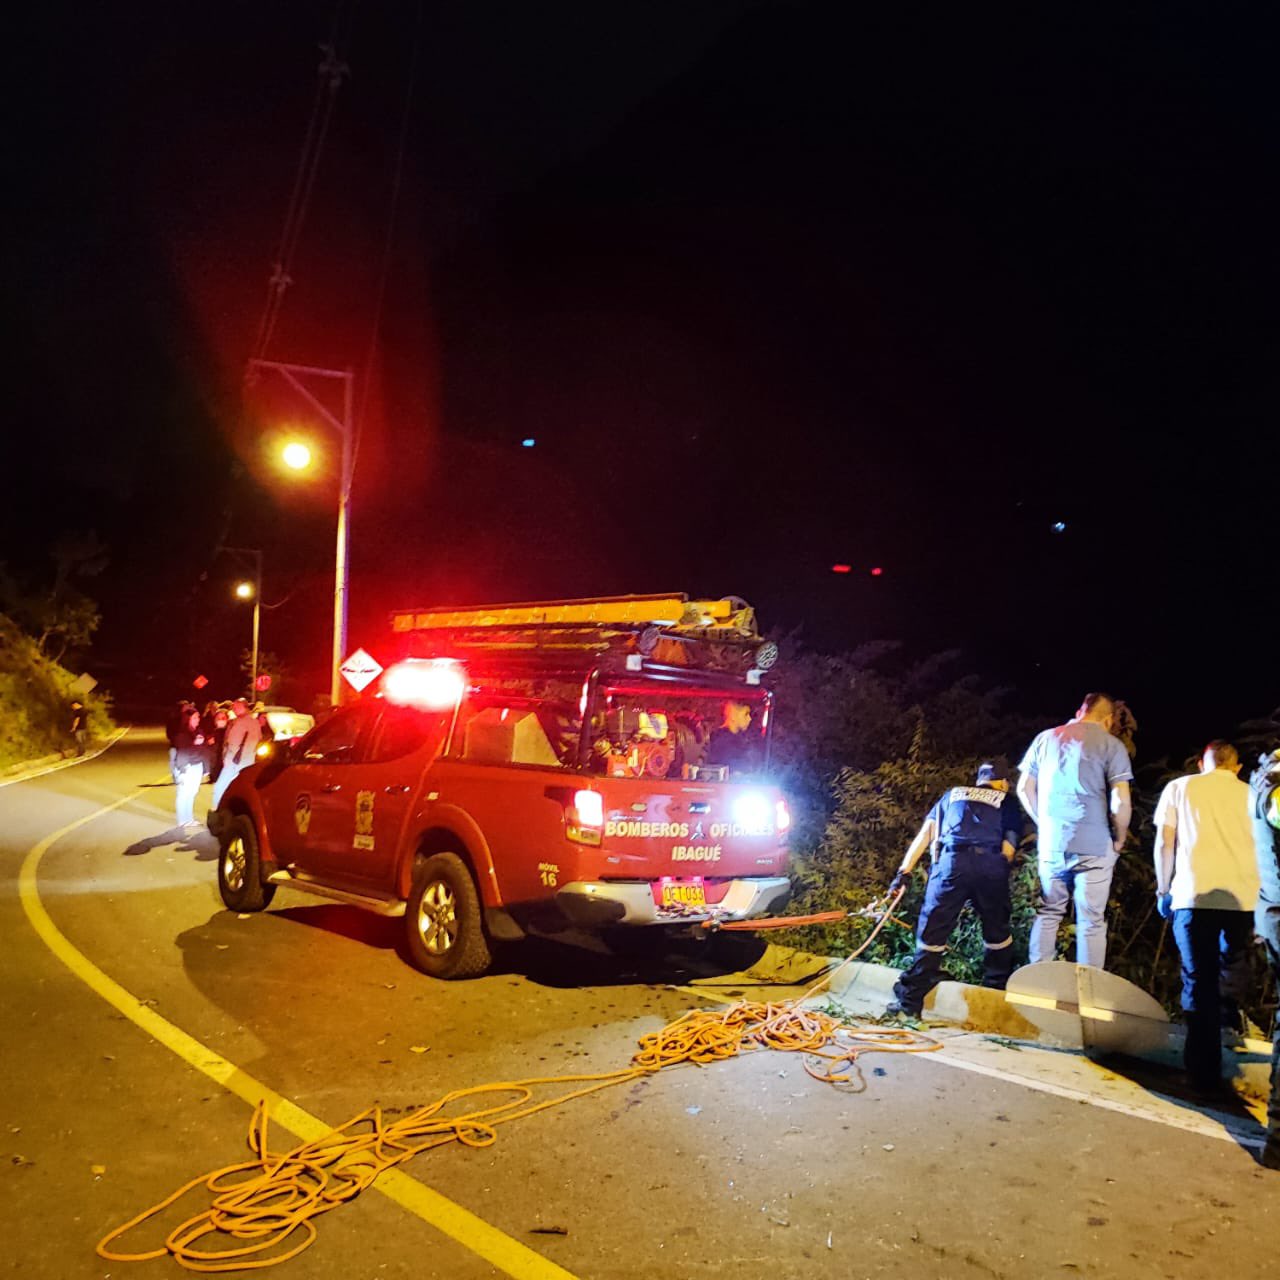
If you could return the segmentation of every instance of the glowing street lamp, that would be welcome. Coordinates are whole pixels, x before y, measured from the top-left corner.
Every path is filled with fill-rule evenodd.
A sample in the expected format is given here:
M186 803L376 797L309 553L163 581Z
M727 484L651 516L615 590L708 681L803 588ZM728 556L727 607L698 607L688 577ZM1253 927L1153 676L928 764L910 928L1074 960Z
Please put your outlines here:
M303 471L310 465L312 457L310 448L304 443L300 441L289 441L282 449L281 456L286 466L294 470Z
M354 374L352 370L336 370L254 358L249 361L249 371L269 370L279 374L322 422L340 435L342 442L342 458L338 507L335 566L333 649L331 667L331 704L336 707L341 700L342 682L339 668L345 657L347 637L348 565L349 545L349 508L354 466ZM342 383L343 392L342 415L338 417L313 393L304 380ZM304 470L311 462L311 450L299 440L286 443L282 455L284 462L293 470Z

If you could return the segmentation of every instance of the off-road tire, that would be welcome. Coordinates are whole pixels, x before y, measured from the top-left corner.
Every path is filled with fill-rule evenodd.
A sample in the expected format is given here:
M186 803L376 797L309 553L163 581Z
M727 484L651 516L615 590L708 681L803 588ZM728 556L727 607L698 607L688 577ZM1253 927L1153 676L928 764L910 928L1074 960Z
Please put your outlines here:
M426 859L416 868L405 915L409 955L416 967L433 977L449 980L476 977L486 972L492 962L492 952L485 932L479 894L467 865L457 854L447 851L437 853Z
M263 882L258 837L252 818L241 815L221 821L219 837L218 878L219 891L224 903L229 909L239 912L255 912L269 906L277 886Z

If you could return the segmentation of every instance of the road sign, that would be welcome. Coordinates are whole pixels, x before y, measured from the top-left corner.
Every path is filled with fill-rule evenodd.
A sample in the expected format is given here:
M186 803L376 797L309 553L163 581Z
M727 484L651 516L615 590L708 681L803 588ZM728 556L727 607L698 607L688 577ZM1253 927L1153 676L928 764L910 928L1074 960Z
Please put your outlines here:
M264 673L257 677L255 683L255 688L257 691L264 692L270 689L272 682L272 677L268 674Z
M79 693L88 694L97 686L98 681L87 672L80 675L72 684L72 689Z
M208 678L202 674L199 674L193 681L193 687L199 690L204 689L209 683Z
M358 693L381 674L383 668L374 658L360 647L341 663L339 670L342 676Z

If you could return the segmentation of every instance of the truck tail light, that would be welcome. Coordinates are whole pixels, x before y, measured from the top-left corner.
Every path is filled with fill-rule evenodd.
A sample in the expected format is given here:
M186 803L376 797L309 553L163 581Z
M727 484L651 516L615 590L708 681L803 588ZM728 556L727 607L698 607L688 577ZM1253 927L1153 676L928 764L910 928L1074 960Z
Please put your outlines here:
M566 811L566 833L569 839L583 844L600 845L604 824L604 810L602 793L582 788L574 793L572 806Z
M789 830L792 821L789 807L786 800L781 798L776 801L776 828L779 835L783 835Z

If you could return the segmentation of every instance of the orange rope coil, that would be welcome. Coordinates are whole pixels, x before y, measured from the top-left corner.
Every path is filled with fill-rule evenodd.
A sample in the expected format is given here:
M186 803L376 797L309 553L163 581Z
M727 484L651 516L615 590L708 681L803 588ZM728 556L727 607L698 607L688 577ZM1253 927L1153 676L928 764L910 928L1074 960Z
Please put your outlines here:
M248 1144L255 1158L201 1175L109 1233L96 1246L99 1257L118 1262L146 1261L170 1255L187 1270L206 1273L261 1269L296 1257L317 1239L316 1218L359 1196L382 1173L425 1151L453 1142L478 1149L494 1144L499 1125L527 1117L575 1099L679 1065L706 1065L760 1049L801 1053L824 1064L818 1070L807 1060L804 1068L815 1079L835 1085L857 1081L865 1089L856 1060L866 1052L929 1052L942 1047L932 1038L903 1029L851 1024L826 1012L801 1006L865 950L901 899L901 892L888 902L874 930L854 953L796 999L774 1003L741 1001L720 1010L692 1009L659 1030L642 1036L630 1067L606 1073L541 1077L475 1086L446 1093L433 1103L392 1121L375 1105L319 1139L305 1142L283 1154L269 1150L267 1106L260 1102L249 1124ZM168 1210L201 1185L213 1196L207 1206L169 1231L161 1245L141 1252L122 1252L113 1247L124 1235ZM576 1086L541 1101L534 1101L537 1086ZM467 1099L486 1099L485 1104L458 1114L446 1112ZM207 1248L210 1236L227 1241L224 1248Z

